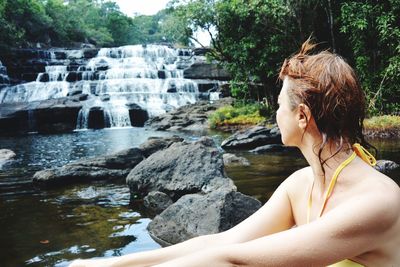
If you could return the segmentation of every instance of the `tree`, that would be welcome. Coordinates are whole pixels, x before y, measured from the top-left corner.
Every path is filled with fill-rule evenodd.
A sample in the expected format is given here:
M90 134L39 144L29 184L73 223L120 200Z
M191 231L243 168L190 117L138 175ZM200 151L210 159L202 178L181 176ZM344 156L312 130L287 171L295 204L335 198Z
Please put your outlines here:
M387 113L400 111L400 89L397 84L400 84L400 0L387 0L385 1L348 1L341 6L341 31L345 36L351 48L350 58L354 63L355 67L365 91L366 91L369 108L373 113Z

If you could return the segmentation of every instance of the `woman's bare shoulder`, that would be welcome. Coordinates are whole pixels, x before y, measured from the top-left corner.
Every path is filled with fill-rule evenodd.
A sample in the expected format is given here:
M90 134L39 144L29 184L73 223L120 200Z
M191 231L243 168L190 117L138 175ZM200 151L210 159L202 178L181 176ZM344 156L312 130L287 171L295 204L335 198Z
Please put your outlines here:
M304 191L300 189L304 188L308 188L309 186L312 182L313 176L311 167L308 166L298 170L293 173L284 181L287 192L291 195L295 194L297 192L301 192Z

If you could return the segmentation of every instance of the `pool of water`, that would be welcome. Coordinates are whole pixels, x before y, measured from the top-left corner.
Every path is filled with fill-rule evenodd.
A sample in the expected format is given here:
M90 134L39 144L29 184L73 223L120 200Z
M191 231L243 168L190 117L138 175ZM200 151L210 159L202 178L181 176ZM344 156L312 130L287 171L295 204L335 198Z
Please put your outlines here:
M140 128L124 128L107 130L84 131L55 135L41 135L37 134L15 137L0 137L0 148L12 149L17 155L16 159L0 167L0 258L1 266L67 266L70 261L77 258L104 257L122 255L134 252L158 248L158 244L149 237L146 228L151 219L143 213L139 207L130 205L129 189L124 182L109 184L102 182L80 185L72 185L60 188L42 190L31 185L31 178L35 171L51 167L60 166L79 159L112 153L141 144L150 136L168 136L172 133L157 132ZM240 156L246 157L252 164L247 167L227 167L227 173L235 182L239 191L257 198L265 202L280 183L295 170L307 164L300 153L277 153L262 155L256 155L242 151L232 151ZM400 154L399 140L380 141L375 139L373 143L381 150L381 158L390 159L399 162ZM397 182L400 177L400 172L390 174ZM197 139L197 136L181 135L187 139ZM214 135L218 143L223 137Z
M110 184L99 182L83 185L68 186L63 188L42 190L31 185L31 177L36 171L65 164L79 159L108 154L141 144L151 136L164 136L172 134L147 130L140 128L122 128L116 129L89 131L81 131L57 135L41 135L37 134L15 137L0 137L0 148L12 149L17 155L14 160L2 166L0 170L0 228L2 229L0 237L0 258L1 266L66 266L70 260L78 258L113 256L160 247L148 235L146 228L150 220L129 206L130 194L125 182Z

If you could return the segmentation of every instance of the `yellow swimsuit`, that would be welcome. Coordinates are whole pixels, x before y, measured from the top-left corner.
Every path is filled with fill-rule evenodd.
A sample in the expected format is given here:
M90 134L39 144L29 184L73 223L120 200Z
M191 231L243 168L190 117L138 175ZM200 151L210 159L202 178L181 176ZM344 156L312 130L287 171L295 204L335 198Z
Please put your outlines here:
M332 193L334 187L339 174L342 170L345 167L357 156L358 156L370 165L375 166L376 162L375 158L364 148L359 144L357 143L352 146L354 151L351 156L342 163L339 166L336 170L329 185L328 189L324 197L324 201L318 216L319 217L321 216L325 208L327 202ZM327 267L366 267L349 259L344 260ZM308 204L307 217L307 224L310 220L310 215L312 203L312 194L314 183L313 183L311 188L310 193Z

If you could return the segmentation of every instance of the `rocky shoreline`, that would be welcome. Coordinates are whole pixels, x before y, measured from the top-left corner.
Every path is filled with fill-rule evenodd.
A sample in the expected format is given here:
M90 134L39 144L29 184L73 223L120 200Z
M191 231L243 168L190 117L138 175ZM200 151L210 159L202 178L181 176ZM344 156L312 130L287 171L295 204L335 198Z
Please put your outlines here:
M156 215L153 221L149 224L148 229L152 237L163 246L183 241L195 236L219 232L231 228L249 216L261 207L261 202L254 198L238 192L233 182L225 173L222 153L212 139L208 137L203 137L194 142L188 142L177 136L168 138L152 138L137 148L131 148L111 155L77 161L58 168L39 171L33 177L32 182L39 187L59 186L75 183L86 183L100 180L109 183L126 181L131 193L131 202L143 201L146 212Z
M297 152L299 150L282 145L280 132L277 127L254 126L235 133L219 144L209 137L202 137L196 141L189 142L178 136L163 138L152 138L138 147L127 149L111 155L76 161L61 167L39 171L33 177L32 182L39 187L61 186L74 183L90 183L96 181L126 183L129 188L132 205L139 204L145 213L155 217L148 226L148 231L154 240L164 246L174 244L201 235L215 233L229 229L249 216L261 207L261 202L254 198L238 192L234 182L225 174L225 166L236 165L248 166L250 162L231 153L239 150L257 154L266 153ZM216 102L202 101L179 109L149 120L146 126L159 130L173 131L189 131L199 133L206 133L208 129L208 115L219 107L231 103L232 99L228 98ZM376 169L385 173L389 172L400 167L396 162L379 160Z

